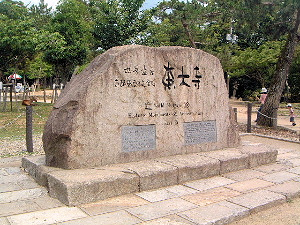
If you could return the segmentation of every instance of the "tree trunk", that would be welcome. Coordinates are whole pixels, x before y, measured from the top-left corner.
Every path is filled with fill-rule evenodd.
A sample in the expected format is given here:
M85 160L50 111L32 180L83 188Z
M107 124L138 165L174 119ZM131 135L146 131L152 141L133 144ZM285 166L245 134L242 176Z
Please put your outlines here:
M189 39L191 46L196 49L197 48L193 37L191 33L188 25L186 21L184 21L186 20L182 18L181 21L187 35Z
M276 69L275 75L271 84L267 98L262 110L261 109L262 116L259 117L257 123L258 125L269 126L269 127L273 126L274 122L277 118L274 117L274 115L277 115L277 111L280 103L281 96L285 86L286 81L288 77L289 72L292 62L295 50L298 40L298 34L297 34L300 22L300 8L298 8L296 12L296 17L294 22L294 26L289 35L284 48L282 50L277 64Z

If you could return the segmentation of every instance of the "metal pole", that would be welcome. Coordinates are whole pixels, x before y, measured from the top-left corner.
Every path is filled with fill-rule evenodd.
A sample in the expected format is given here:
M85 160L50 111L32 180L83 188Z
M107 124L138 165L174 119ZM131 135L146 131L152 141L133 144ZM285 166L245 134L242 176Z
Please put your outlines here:
M11 85L10 88L10 99L11 107L11 111L13 111L12 99L13 85Z
M252 103L248 102L247 115L248 116L247 119L247 133L251 133L251 121L252 107Z
M237 108L233 108L234 112L234 116L236 116L234 118L236 123L237 121Z
M33 152L33 147L32 130L33 127L32 122L32 113L33 111L32 106L26 106L26 143L27 151L29 152Z

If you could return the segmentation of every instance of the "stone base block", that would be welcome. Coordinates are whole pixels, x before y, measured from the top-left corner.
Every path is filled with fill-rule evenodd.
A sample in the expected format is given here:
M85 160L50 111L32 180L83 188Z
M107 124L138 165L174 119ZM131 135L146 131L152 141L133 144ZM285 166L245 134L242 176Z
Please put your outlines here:
M160 162L171 165L177 168L178 172L178 184L193 180L196 180L209 177L215 176L220 174L220 161L216 159L214 159L197 154L189 154L187 155L181 155L169 157L158 159Z
M73 206L85 203L101 200L112 197L140 191L139 190L139 178L137 175L125 172L112 171L108 170L96 169L80 169L76 170L67 170L50 172L48 176L49 188L50 196L58 199L66 205Z
M219 151L213 151L206 153L201 153L204 155L211 158L216 159L220 161L220 174L228 173L231 172L244 169L249 168L249 162L250 154L242 154L239 150L235 149L225 149L227 150Z
M62 170L58 168L45 166L45 156L33 156L35 157L26 158L22 158L22 167L26 169L24 170L31 175L39 185L43 186L48 187L48 174L53 171Z
M229 172L248 168L274 162L276 161L277 151L269 148L263 145L246 145L236 149L224 149L216 151L173 156L123 164L116 164L97 168L68 170L44 166L45 164L45 156L23 158L22 163L26 171L41 185L48 187L50 195L58 199L65 204L70 206L97 201L116 196L163 187L214 176Z
M249 156L249 166L250 168L255 167L262 165L268 164L276 161L277 156L278 152L277 150L265 145L261 144L255 144L252 143L243 145L240 151L242 152L240 153L248 154Z
M151 160L136 162L122 164L116 164L111 166L103 167L107 170L124 171L130 173L136 174L139 178L139 191L144 191L159 188L161 187L174 185L178 184L177 177L177 167L170 165L157 161Z

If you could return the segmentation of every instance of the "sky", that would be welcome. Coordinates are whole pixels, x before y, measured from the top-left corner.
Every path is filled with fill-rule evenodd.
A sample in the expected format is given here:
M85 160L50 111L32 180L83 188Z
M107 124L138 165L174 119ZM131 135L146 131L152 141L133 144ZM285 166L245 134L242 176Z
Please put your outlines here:
M151 8L155 6L160 2L162 1L160 0L146 0L144 4L144 7L143 8L147 9ZM54 8L57 4L59 0L45 0L45 3L47 3L49 7L53 7ZM39 2L39 0L21 0L26 4L24 5L31 4L36 4L36 6Z

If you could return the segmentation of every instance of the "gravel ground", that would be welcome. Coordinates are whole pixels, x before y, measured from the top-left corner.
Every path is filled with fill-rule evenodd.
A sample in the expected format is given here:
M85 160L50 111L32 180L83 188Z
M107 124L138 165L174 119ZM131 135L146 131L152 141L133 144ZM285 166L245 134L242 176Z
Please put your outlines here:
M14 137L13 139L9 138L1 138L0 147L0 158L7 157L28 155L29 153L26 150L26 142L25 138L18 138ZM33 139L34 152L29 155L39 155L44 154L42 143L42 135L38 135L40 136L34 136Z
M16 138L14 137L13 139L7 138L2 138L1 142L0 143L0 158L6 157L27 155L30 153L27 153L26 148L26 143L25 138ZM283 128L274 129L255 126L252 126L252 133L257 134L264 135L276 138L284 139L294 141L300 141L300 136L295 131L291 131ZM33 136L34 152L30 155L39 155L44 154L42 142L42 134L38 135ZM242 124L239 124L239 132L241 133L245 133L246 131L246 125Z
M253 126L251 127L252 133L262 135L268 136L276 138L284 139L287 140L300 142L300 134L296 134L298 133L295 131L289 130L285 128L281 127L278 127L277 129L265 127ZM247 127L247 125L243 124L239 124L239 132L242 133L246 133Z

